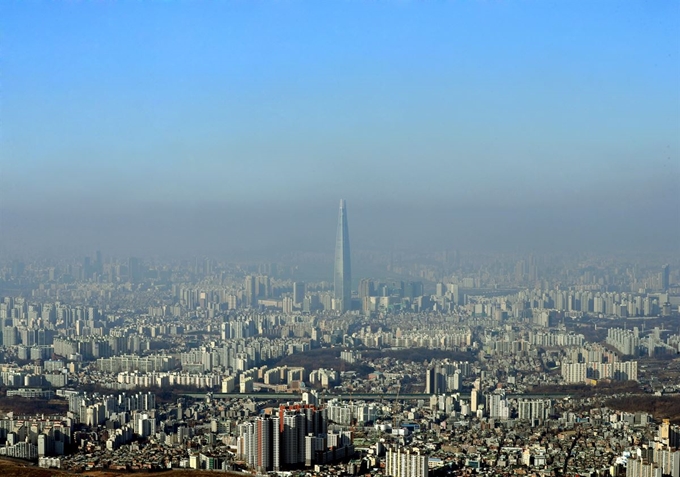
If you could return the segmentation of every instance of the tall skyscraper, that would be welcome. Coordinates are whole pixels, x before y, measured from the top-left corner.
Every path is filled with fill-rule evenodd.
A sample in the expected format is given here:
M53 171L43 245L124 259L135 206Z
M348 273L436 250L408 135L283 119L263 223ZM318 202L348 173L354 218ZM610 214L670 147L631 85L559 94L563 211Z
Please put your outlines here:
M335 256L334 281L334 289L335 307L337 311L344 312L351 309L351 280L350 247L346 207L345 200L341 199L340 204L336 241Z

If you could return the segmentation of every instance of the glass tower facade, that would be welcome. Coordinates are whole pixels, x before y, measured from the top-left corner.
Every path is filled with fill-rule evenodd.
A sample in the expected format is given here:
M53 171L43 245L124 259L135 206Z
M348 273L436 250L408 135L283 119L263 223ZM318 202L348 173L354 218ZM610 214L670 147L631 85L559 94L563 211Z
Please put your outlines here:
M345 199L341 199L340 204L336 241L334 272L334 289L335 307L337 311L344 312L351 309L351 276L350 253L350 247L346 207Z

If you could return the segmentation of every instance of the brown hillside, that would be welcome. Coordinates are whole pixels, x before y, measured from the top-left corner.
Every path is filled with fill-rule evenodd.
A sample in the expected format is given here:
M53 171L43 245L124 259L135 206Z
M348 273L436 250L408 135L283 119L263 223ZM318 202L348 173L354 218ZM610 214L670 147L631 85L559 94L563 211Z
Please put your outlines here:
M637 395L610 399L605 404L612 409L627 412L646 412L654 416L655 419L670 419L672 423L680 424L680 396L661 396Z
M4 477L72 477L76 476L91 477L115 477L140 475L149 476L183 477L214 476L217 474L213 471L179 470L152 472L147 471L139 472L89 471L91 472L73 473L55 469L43 469L33 465L12 460L0 459L0 474ZM219 472L219 476L236 477L242 477L247 474L242 474L234 472Z

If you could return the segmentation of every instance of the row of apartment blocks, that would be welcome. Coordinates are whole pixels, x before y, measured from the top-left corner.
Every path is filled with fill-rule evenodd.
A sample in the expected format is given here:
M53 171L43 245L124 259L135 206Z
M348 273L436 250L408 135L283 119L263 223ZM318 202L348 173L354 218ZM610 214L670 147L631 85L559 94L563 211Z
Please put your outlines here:
M461 303L463 309L472 314L495 317L494 310L498 309L515 318L530 317L540 310L556 310L560 312L579 313L583 314L590 313L624 317L633 316L655 316L659 314L670 315L672 308L677 308L678 304L677 296L672 296L667 293L629 293L601 292L588 290L528 289L512 295L489 298L480 296L465 296Z
M61 337L55 337L53 343L54 354L73 360L88 360L111 357L123 353L127 353L138 354L149 348L149 340L138 335L132 335L127 337L123 336L84 336L71 338Z
M529 331L527 339L532 346L547 347L561 347L583 346L585 342L585 335L579 334L555 331Z
M336 370L320 368L312 371L307 375L307 371L303 368L276 368L269 370L264 366L258 370L254 369L249 371L257 371L257 376L244 377L248 372L239 375L239 384L241 393L247 393L252 392L254 388L255 380L264 378L264 385L279 391L284 391L291 388L297 389L303 381L307 381L313 385L318 385L323 388L328 388L334 386L340 382L340 373ZM225 381L223 382L222 392L232 392L228 389L233 389L233 386L227 385L225 390ZM224 380L232 379L235 377L229 377Z
M11 323L8 324L8 320L4 320L5 324L0 331L2 335L2 341L3 346L8 347L14 346L22 344L26 346L48 346L52 344L57 332L51 329L35 328L23 326L22 325L16 326Z
M92 426L103 424L106 420L119 413L139 411L154 411L156 404L155 394L148 392L141 392L129 394L123 393L116 395L92 395L75 391L67 390L61 390L57 392L69 401L69 411L77 422L85 423Z
M105 386L117 389L133 389L137 387L156 387L161 388L169 386L189 386L204 389L212 389L219 388L224 393L230 393L234 392L249 393L254 391L256 381L263 381L264 385L277 389L284 390L298 382L308 381L312 384L318 384L323 388L327 388L337 384L340 379L340 374L337 370L317 369L309 373L302 367L279 367L271 369L264 366L260 368L253 368L237 374L229 375L222 373L155 372L131 372L125 371L117 374L115 383L104 383Z
M680 352L680 335L675 334L671 335L669 331L655 327L646 337L642 337L639 329L636 327L632 330L617 328L609 328L607 336L606 343L618 350L621 354L626 355L638 356L645 354L652 356L662 354L675 354Z
M127 355L121 355L108 358L100 358L96 360L96 369L102 372L115 373L139 371L142 372L154 372L169 371L179 367L180 363L176 358L170 355L151 355L147 356Z
M68 384L70 371L61 360L47 360L43 362L43 366L36 365L32 366L26 366L20 369L12 365L3 365L0 369L0 385L14 388L29 387L62 387Z
M344 344L355 346L364 346L374 348L379 348L385 346L389 346L397 348L417 348L440 349L455 349L466 348L472 345L473 337L472 332L468 329L462 330L438 330L427 332L423 331L415 332L402 332L398 330L394 332L389 332L380 330L376 332L364 331L346 338Z
M549 399L508 399L504 391L496 391L485 396L475 387L471 392L470 400L461 399L459 394L442 394L430 396L429 406L432 411L450 415L457 413L466 417L474 414L479 418L488 417L495 419L507 420L516 417L521 420L529 422L533 425L538 422L543 422L553 414L553 401Z
M566 383L584 383L601 380L626 381L638 381L638 361L629 361L627 362L601 363L597 362L579 363L562 363L562 377Z
M266 361L278 359L288 355L305 352L311 349L310 339L284 338L271 339L262 337L246 339L231 339L224 342L202 347L180 355L180 361L183 369L193 371L210 371L218 367L225 369L231 368L235 371L245 371L261 364Z
M39 304L37 303L29 304L24 297L4 297L0 305L0 319L22 320L29 323L36 323L41 322L45 324L54 324L59 321L63 322L68 326L72 325L77 321L88 321L92 322L102 318L100 310L94 307L76 306L67 305L59 302Z
M585 346L565 349L565 356L561 364L561 372L563 380L567 383L581 383L594 382L600 380L627 381L638 381L638 361L620 361L618 355L598 344L589 344Z
M153 371L148 373L130 372L119 372L115 380L116 385L110 384L107 386L122 390L126 389L145 388L164 388L176 386L184 386L203 389L213 389L221 386L225 379L221 375L215 374L204 374L180 372L157 372Z
M564 351L566 355L565 362L578 363L588 363L592 362L603 363L612 363L620 361L617 354L599 344L595 343L596 344L590 344L580 347L569 348Z

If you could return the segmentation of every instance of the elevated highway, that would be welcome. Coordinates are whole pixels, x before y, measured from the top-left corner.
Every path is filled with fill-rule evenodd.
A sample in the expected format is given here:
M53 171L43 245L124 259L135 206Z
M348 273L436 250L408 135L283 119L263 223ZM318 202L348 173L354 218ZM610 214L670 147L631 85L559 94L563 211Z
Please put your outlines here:
M383 400L386 401L400 400L407 401L423 399L424 400L429 399L430 395L419 393L387 393L383 394L377 393L328 393L326 394L320 394L319 398L326 400L336 398L348 400L379 401ZM300 393L278 393L258 392L256 393L212 393L213 399L242 399L288 401L299 401L302 396ZM512 399L562 399L571 397L571 394L553 393L551 394L506 394L507 398ZM196 399L206 399L209 393L187 393L182 396L185 396ZM470 392L459 393L460 398L465 399L470 399ZM455 393L446 393L450 395Z

